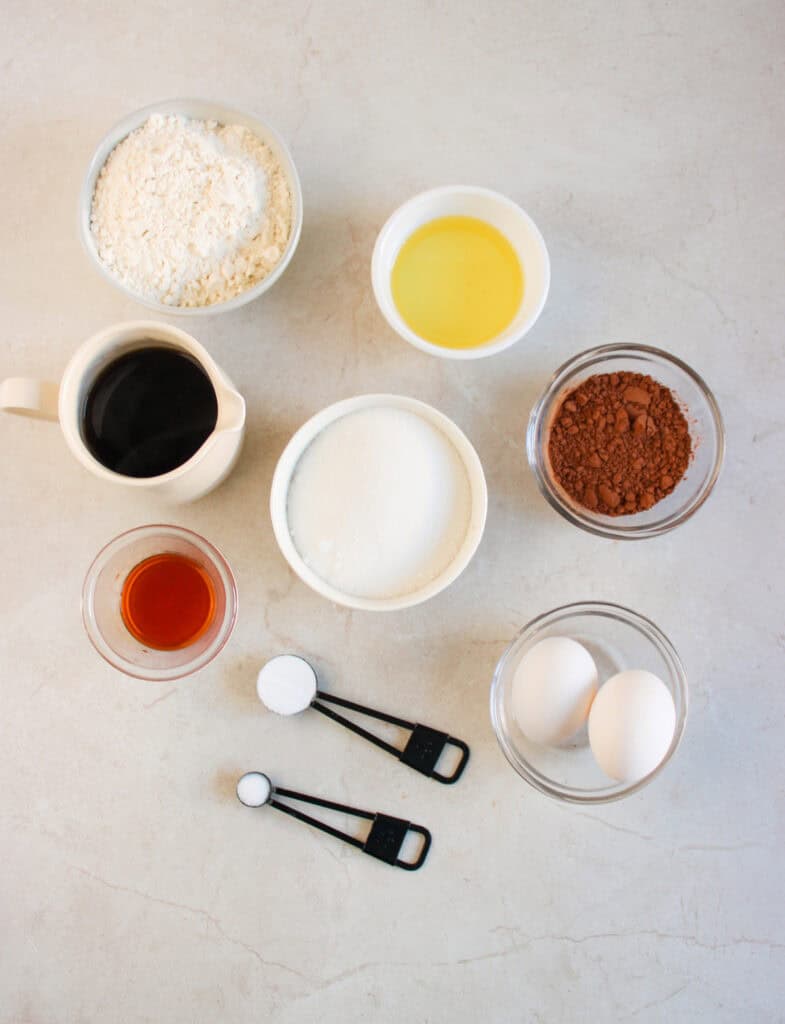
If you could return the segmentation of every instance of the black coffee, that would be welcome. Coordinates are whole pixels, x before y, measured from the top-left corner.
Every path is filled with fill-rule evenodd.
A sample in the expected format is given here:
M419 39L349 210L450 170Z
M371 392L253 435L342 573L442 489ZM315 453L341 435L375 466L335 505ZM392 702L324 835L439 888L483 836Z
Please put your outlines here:
M110 470L130 477L153 477L169 472L186 462L201 446L215 428L217 417L217 401L213 385L199 364L183 352L171 348L155 347L138 348L118 358L98 374L87 395L83 413L82 432L85 443L95 458Z

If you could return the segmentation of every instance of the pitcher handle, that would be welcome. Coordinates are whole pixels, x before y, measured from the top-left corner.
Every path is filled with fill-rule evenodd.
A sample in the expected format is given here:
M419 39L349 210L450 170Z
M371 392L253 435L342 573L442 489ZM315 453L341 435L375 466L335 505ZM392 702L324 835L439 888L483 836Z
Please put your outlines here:
M7 378L0 383L0 408L7 412L39 419L54 421L58 420L58 403L59 385L49 381L43 381L27 378Z

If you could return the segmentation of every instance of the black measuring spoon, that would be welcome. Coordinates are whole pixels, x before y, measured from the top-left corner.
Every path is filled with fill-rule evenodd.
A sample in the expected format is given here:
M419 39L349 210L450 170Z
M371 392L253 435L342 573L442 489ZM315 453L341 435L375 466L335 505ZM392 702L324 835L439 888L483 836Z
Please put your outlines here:
M432 837L426 828L395 817L377 812L368 812L331 801L274 786L268 776L263 773L254 771L244 774L239 780L237 786L237 797L246 807L259 807L268 805L337 838L390 865L412 871L419 869L424 863L430 848ZM281 802L281 798L317 806L373 822L365 840L361 840L307 815L286 803ZM400 859L399 855L406 837L411 832L422 837L422 845L416 861L407 861Z
M470 755L470 750L466 743L438 730L372 709L319 690L316 672L306 660L296 655L284 654L273 658L262 667L257 680L257 692L260 699L270 711L284 715L294 715L311 707L399 759L403 763L428 777L445 784L455 783L464 771ZM403 749L399 749L328 707L327 702L410 731L411 735ZM448 745L460 750L460 760L450 776L437 772L435 767L443 751Z

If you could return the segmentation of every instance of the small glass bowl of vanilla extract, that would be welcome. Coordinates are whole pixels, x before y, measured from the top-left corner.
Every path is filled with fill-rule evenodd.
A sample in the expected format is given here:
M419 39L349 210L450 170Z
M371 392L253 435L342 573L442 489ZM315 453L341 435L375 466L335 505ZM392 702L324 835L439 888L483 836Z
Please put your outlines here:
M238 610L237 588L232 570L220 552L200 535L176 526L153 525L136 528L117 536L102 549L87 572L82 593L82 618L91 643L110 665L129 676L154 681L166 681L184 677L204 667L222 650L233 630Z

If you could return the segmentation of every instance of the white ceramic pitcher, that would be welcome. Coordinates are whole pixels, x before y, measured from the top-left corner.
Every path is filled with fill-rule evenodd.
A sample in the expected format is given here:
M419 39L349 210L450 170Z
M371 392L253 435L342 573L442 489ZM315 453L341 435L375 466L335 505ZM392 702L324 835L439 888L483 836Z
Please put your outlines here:
M230 472L239 454L244 435L246 410L245 401L207 352L195 339L180 329L156 322L134 321L109 327L88 339L76 351L67 365L60 384L25 378L9 378L0 383L0 407L6 411L37 418L59 421L69 447L81 464L98 477L133 488L147 491L164 500L179 502L194 500L218 485ZM182 350L198 362L211 381L216 395L218 409L216 425L212 433L192 457L172 471L158 476L142 478L126 476L106 468L91 454L82 437L81 419L88 390L100 371L117 358L137 348L149 347L150 343Z

